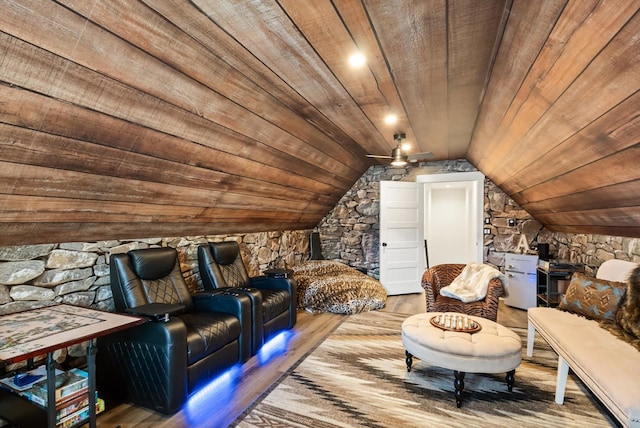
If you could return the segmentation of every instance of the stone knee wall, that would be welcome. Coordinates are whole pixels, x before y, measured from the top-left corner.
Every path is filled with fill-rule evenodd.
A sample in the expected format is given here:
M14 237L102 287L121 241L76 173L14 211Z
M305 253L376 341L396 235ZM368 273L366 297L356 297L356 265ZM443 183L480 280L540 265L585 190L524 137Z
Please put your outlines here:
M117 240L0 247L0 314L25 310L59 302L108 311L114 310L109 277L109 258L110 254L125 253L131 250L158 247L172 247L177 249L183 274L192 292L202 289L197 260L197 246L203 243L230 240L236 240L240 245L243 258L251 277L258 275L267 268L293 266L308 258L309 246L308 238L310 231L284 231L246 234L172 238L158 238L122 241Z
M240 244L241 252L250 276L256 276L268 268L293 266L308 258L310 230L302 231L269 232L238 235L223 235L175 238L157 238L121 241L117 240L0 247L0 315L49 305L55 302L64 303L108 311L115 311L110 285L109 255L120 253L125 253L131 250L158 247L172 247L177 249L182 272L191 291L203 290L197 262L197 246L204 243L233 240ZM86 344L79 344L54 352L54 358L58 363L75 365L74 361L83 361L86 355ZM27 363L23 362L7 366L6 370L12 370Z

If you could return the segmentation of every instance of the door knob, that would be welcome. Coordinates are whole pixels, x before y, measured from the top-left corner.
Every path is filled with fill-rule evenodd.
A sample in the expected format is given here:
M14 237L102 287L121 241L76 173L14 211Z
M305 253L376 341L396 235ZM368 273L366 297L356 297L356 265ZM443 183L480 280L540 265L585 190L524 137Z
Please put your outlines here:
M386 241L385 243L384 241L382 244L383 247L386 247L387 245Z

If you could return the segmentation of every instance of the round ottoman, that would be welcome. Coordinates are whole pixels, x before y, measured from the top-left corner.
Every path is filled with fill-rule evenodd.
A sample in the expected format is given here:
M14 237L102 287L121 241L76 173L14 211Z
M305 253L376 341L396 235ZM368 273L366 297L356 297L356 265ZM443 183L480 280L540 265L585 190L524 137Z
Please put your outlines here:
M487 319L463 314L451 314L465 316L481 325L481 331L470 333L444 330L432 325L430 319L436 316L440 316L441 312L430 312L411 316L404 321L402 327L402 339L406 352L407 371L411 371L412 357L416 356L428 364L453 370L455 378L454 382L456 402L457 406L461 406L464 387L464 376L466 372L479 373L496 373L507 372L506 379L508 390L512 392L515 370L521 362L521 339L517 334L508 328Z

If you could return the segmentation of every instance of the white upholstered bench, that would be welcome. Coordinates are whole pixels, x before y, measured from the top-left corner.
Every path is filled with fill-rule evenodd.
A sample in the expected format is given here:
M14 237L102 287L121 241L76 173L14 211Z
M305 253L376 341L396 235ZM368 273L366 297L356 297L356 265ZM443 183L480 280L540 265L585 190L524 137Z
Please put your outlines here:
M510 392L513 386L515 370L519 365L522 358L521 339L516 333L506 327L484 318L469 316L469 319L473 320L481 325L482 329L475 333L447 331L431 325L430 318L442 314L438 312L431 312L411 316L404 321L402 327L402 339L406 352L407 371L411 370L413 355L428 364L453 370L455 379L454 383L456 403L459 408L462 402L462 393L464 389L464 376L466 372L477 373L498 373L507 372L506 381Z
M597 321L553 308L540 307L528 309L528 331L527 354L530 358L533 354L535 332L540 335L558 355L558 363L555 402L563 405L569 367L599 400L624 427L640 428L640 352L628 343L616 337L599 325ZM597 271L596 278L625 282L637 264L617 259L613 259L604 262Z

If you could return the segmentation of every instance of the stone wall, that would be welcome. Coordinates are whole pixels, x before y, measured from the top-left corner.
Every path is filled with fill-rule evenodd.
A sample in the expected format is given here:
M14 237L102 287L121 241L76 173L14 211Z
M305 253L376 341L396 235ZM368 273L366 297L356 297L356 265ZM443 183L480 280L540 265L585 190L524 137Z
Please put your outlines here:
M125 253L131 250L158 247L172 247L178 250L181 269L189 287L193 291L202 289L197 262L197 246L201 243L231 240L239 242L244 260L251 276L259 275L263 270L273 267L285 267L297 264L308 257L309 231L287 231L235 235L145 239L125 241L80 242L6 247L0 247L0 314L19 311L42 306L55 302L61 302L113 312L114 308L109 282L109 254Z
M543 229L539 235L539 241L549 243L551 256L574 263L580 263L585 265L586 274L593 275L602 262L611 259L618 259L630 261L640 264L640 238L634 238L588 234L556 233Z
M368 274L379 279L379 221L380 181L415 181L417 175L457 172L477 171L478 170L465 160L455 161L429 162L415 164L410 164L405 167L396 167L377 165L369 168L326 216L321 220L316 229L320 234L321 245L324 258L338 260L357 268L366 269Z
M611 259L620 259L640 263L640 239L634 238L588 234L581 234L561 233L549 231L516 204L512 199L493 184L489 179L485 181L485 219L489 219L489 224L484 226L490 229L490 234L485 236L485 262L490 263L500 268L504 267L505 253L514 251L517 247L521 234L525 234L531 248L536 248L539 243L549 243L551 257L561 261L585 265L585 272L589 275L595 275L597 268L605 261ZM513 220L513 225L509 224L509 219Z
M415 181L417 175L477 171L475 167L465 160L455 161L425 162L400 168L388 166L373 166L364 174L321 221L316 229L320 234L323 256L328 259L337 259L354 267L366 269L371 276L379 278L379 184L380 180ZM550 232L534 219L491 181L485 179L484 202L485 227L489 233L484 235L484 261L500 269L504 268L505 254L516 250L521 234L525 234L532 249L537 247L538 242L550 244L551 254L558 259L585 264L587 273L593 273L604 260L615 258L640 262L640 239L596 235L578 235Z

